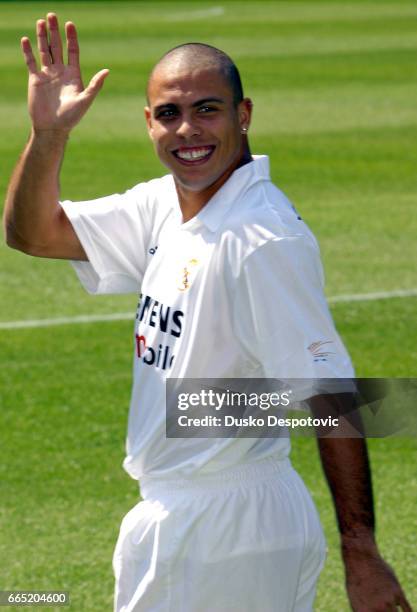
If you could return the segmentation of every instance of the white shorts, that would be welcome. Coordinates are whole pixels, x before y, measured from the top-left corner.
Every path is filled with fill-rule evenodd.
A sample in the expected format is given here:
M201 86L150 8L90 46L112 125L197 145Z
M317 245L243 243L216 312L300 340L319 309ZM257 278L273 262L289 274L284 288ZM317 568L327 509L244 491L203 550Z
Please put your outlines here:
M141 492L144 499L127 514L122 523L113 561L116 580L115 612L305 612L312 611L317 579L325 561L325 541L315 506L303 482L288 460L269 460L235 467L223 473L190 480L169 480L142 479Z

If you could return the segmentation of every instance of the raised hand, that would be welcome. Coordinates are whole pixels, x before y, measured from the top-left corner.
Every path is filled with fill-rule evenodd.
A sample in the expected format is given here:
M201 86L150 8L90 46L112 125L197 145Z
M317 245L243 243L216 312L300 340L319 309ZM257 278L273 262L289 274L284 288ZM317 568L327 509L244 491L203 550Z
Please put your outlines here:
M40 62L39 71L28 37L22 37L21 46L28 69L29 74L28 91L28 105L34 131L51 130L68 132L79 122L90 106L101 88L109 71L104 69L95 74L85 89L83 85L79 62L79 48L76 29L73 23L69 22L65 24L68 58L68 64L64 64L61 38L57 18L54 13L49 13L46 20L38 20L36 26L37 39Z

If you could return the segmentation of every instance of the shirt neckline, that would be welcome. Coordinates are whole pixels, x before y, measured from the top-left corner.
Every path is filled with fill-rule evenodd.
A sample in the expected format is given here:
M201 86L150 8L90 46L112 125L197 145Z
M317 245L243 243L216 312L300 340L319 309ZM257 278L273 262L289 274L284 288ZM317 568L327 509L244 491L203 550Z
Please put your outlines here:
M180 229L187 231L196 227L202 224L211 232L215 232L235 201L245 193L251 186L260 181L265 180L270 180L270 174L269 157L265 155L252 155L252 161L236 169L229 178L212 197L201 210L199 213L185 223L181 223ZM175 194L174 208L181 220L182 215L176 191L174 180L171 174L173 187Z

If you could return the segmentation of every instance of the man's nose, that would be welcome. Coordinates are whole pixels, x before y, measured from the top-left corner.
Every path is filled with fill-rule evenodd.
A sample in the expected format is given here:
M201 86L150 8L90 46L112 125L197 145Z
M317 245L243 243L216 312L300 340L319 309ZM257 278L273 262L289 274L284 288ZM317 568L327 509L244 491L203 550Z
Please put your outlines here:
M201 131L196 121L191 117L183 117L177 129L177 135L185 138L189 138L195 136L200 135Z

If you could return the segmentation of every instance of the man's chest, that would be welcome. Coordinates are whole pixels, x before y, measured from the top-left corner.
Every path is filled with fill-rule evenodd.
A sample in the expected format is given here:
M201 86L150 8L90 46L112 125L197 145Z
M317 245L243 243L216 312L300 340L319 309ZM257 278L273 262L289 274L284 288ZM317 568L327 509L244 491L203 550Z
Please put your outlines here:
M179 230L175 230L157 238L150 254L142 285L136 316L135 331L136 355L144 365L151 365L162 370L171 370L179 350L183 351L198 339L211 334L215 313L208 308L211 298L219 288L219 280L213 269L216 258L216 244L207 240L202 236Z
M156 243L149 248L148 263L143 280L141 291L143 295L150 295L161 303L182 308L194 308L198 305L194 302L201 292L209 292L214 289L213 284L215 280L212 269L215 264L218 246L215 240L210 240L202 233L192 233L174 227L161 232L152 240Z

